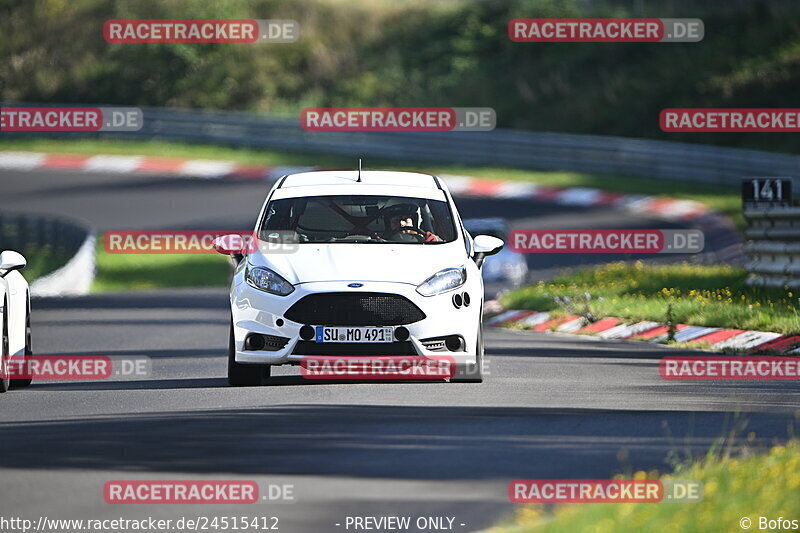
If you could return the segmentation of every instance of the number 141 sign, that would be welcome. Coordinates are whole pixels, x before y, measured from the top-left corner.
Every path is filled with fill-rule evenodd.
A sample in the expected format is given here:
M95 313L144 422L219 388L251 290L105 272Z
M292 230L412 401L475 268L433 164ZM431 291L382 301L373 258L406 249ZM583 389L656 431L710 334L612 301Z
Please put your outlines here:
M744 207L788 206L792 206L792 178L755 177L746 179L742 181L742 199Z

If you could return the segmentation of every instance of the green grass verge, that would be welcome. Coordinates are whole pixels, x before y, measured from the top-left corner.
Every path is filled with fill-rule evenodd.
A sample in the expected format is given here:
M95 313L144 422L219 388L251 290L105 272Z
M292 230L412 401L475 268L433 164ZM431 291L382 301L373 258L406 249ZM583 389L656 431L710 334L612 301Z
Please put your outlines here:
M64 266L71 257L48 245L29 249L21 249L15 250L22 254L27 260L27 265L21 272L29 283Z
M797 496L800 488L800 443L795 439L784 446L773 447L768 453L743 456L739 458L711 456L693 463L662 479L690 479L700 481L704 484L704 497L702 501L689 503L663 503L577 504L558 506L551 513L538 504L520 505L512 522L492 529L493 533L562 532L575 532L614 533L652 531L679 531L683 533L700 533L726 531L743 531L739 521L746 516L751 522L750 531L759 531L759 517L800 519L800 500ZM640 479L656 477L639 471L634 477Z
M97 265L96 276L92 288L93 292L164 288L214 286L222 287L229 285L231 268L228 258L218 254L195 254L177 255L147 254L109 254L100 247L97 252Z
M568 313L584 313L586 305L595 317L614 316L626 319L664 321L670 304L675 321L696 325L774 331L784 333L800 333L800 295L784 289L762 289L749 287L745 284L746 274L743 269L724 265L711 266L683 264L660 266L644 266L640 261L633 264L616 263L597 268L582 270L510 292L502 298L502 303L509 308Z
M128 141L93 139L82 139L70 140L38 138L0 139L0 150L41 152L45 153L95 155L125 155L148 156L171 158L186 158L209 159L233 161L245 165L301 165L340 166L353 164L353 159L334 156L299 154L295 153L199 144L177 143L161 141Z

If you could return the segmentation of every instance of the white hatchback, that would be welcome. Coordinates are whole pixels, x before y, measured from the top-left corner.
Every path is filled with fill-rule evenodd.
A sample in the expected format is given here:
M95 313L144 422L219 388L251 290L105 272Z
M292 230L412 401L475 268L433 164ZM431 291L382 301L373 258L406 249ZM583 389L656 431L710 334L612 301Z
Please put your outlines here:
M451 381L481 382L483 377L483 349L482 328L483 284L479 269L485 257L501 250L504 241L487 235L471 237L465 230L450 194L439 177L418 173L381 171L317 171L288 175L277 181L267 196L255 228L259 246L245 252L232 254L236 263L230 294L231 310L228 375L230 385L258 385L273 365L298 364L306 357L331 355L364 356L447 356L457 363Z
M11 379L10 364L27 359L31 356L30 300L28 283L19 271L25 267L27 263L24 257L16 251L7 250L0 253L0 370L0 392L6 392L11 386L23 387L31 384L31 379L26 376Z

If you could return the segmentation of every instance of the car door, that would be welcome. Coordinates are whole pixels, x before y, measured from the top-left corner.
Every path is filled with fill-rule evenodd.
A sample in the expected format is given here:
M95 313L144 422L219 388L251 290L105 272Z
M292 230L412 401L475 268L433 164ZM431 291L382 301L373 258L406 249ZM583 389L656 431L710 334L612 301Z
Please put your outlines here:
M8 298L10 298L10 293L8 289L8 280L4 277L0 277L0 335L2 332L1 330L4 318L9 314L10 306L8 303ZM0 351L4 349L1 343L0 345Z
M25 343L25 335L27 308L28 285L25 279L21 273L17 271L12 271L5 276L7 283L9 310L9 341L10 353L15 356L24 355Z

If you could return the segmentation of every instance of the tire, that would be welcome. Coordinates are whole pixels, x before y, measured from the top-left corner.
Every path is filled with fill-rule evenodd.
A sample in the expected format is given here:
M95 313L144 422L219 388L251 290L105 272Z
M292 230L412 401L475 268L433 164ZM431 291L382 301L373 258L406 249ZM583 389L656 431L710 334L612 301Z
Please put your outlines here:
M483 383L483 361L484 349L482 331L483 333L483 325L481 321L476 343L476 365L457 365L453 377L449 379L451 383Z
M3 393L9 390L10 386L10 380L8 364L8 360L10 356L10 347L8 327L8 306L6 301L4 300L2 322L2 332L0 342L0 393Z
M26 320L24 357L26 362L29 361L32 355L32 342L31 323L30 300L28 299ZM32 383L32 378L26 378L22 379L11 379L11 386L16 388L27 387ZM26 364L26 370L30 370L27 366Z
M261 385L263 379L269 376L271 367L268 365L240 364L235 361L235 341L233 331L233 326L231 325L229 338L228 361L228 381L230 386L257 386Z

